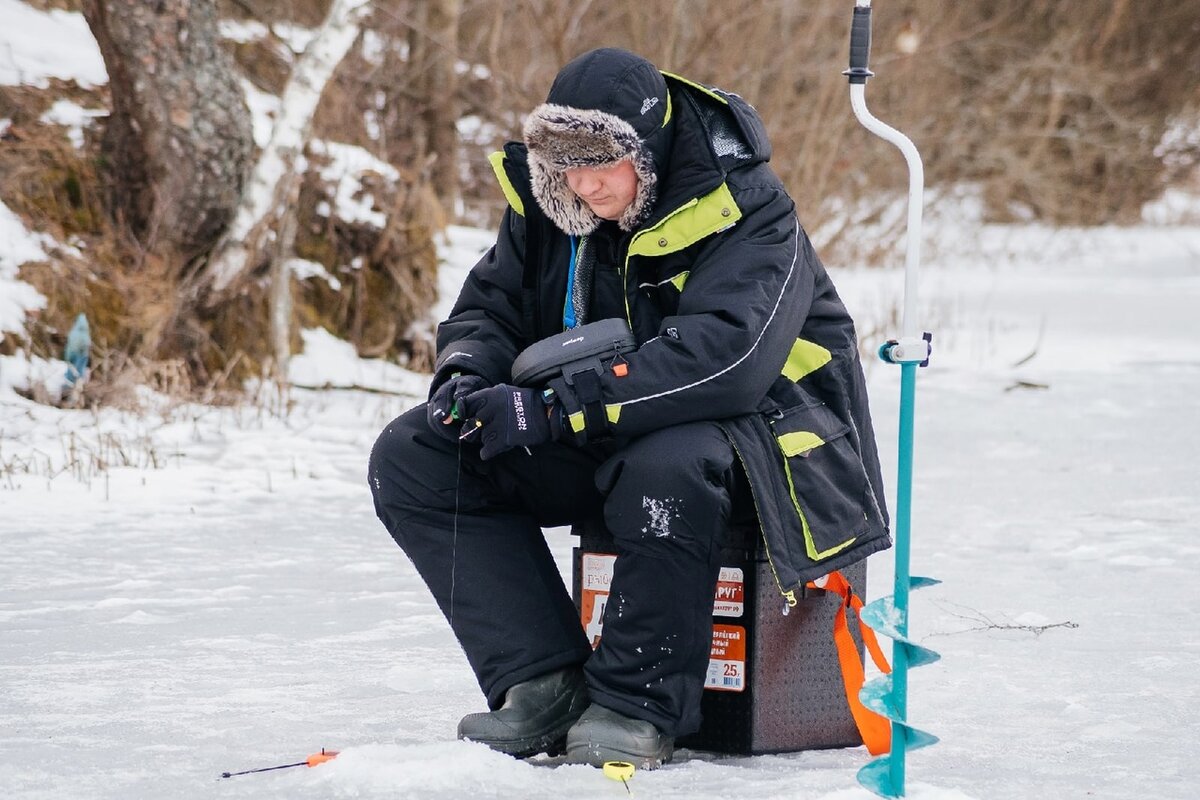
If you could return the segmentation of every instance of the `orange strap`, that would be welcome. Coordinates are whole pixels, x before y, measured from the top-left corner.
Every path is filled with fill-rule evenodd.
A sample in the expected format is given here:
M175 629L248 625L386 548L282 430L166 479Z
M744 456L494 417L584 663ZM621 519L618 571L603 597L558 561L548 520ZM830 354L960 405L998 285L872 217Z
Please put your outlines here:
M826 584L821 588L810 582L809 587L820 588L838 595L842 600L834 619L833 634L843 678L848 705L864 743L871 755L880 755L890 750L891 733L889 720L866 708L859 699L858 695L865 681L864 667L856 645L848 627L846 608L853 608L857 615L863 604L841 571L834 571L827 576ZM859 629L864 643L877 667L887 675L891 670L873 632L860 618Z

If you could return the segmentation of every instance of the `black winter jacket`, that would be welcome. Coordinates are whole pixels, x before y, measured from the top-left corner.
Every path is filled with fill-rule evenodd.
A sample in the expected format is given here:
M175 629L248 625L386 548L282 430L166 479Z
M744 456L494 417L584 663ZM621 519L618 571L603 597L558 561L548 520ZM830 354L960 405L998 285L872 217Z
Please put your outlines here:
M770 148L759 114L740 97L665 74L675 128L652 213L635 231L614 237L626 318L639 344L623 377L607 370L600 382L605 431L579 413L581 401L568 393L562 398L580 440L601 435L626 438L671 425L698 420L718 420L735 447L749 479L768 555L781 591L787 596L806 582L890 546L883 487L853 323L797 219L793 203L769 166ZM512 360L527 345L563 330L563 309L573 242L542 214L531 194L524 144L511 143L491 160L509 203L494 247L473 267L449 318L439 326L435 387L456 371L473 372L494 383L510 382Z

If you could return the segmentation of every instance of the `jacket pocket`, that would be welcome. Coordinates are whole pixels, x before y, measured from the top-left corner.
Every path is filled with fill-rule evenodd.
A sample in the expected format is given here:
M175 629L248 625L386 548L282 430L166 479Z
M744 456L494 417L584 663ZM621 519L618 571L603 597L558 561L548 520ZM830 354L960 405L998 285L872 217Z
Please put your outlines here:
M848 548L870 530L870 517L875 508L867 475L850 433L850 427L823 403L815 403L786 411L771 423L777 444L781 452L788 488L802 527L806 553L814 562L826 559Z

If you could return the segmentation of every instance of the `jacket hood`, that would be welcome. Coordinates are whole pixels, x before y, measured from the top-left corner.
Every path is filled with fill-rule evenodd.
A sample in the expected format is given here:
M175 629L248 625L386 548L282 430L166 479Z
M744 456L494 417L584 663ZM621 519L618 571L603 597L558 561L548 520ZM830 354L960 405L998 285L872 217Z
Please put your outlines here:
M544 103L533 110L524 125L533 194L545 214L563 231L576 236L590 233L602 222L569 187L564 172L575 167L604 167L626 160L630 161L639 180L636 197L617 222L623 230L632 231L649 215L657 197L657 185L669 152L671 136L670 99L665 78L650 62L628 51L608 47L583 54L566 65L557 76Z
M673 146L659 185L659 206L652 218L656 219L694 198L703 196L720 186L730 172L751 167L770 159L771 147L763 122L755 109L740 96L664 72L672 98L675 118Z

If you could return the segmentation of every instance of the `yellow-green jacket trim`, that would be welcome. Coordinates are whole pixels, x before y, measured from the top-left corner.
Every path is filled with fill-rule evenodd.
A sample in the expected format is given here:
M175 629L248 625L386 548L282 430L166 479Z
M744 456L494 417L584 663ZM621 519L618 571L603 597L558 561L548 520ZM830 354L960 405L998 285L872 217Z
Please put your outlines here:
M784 376L793 381L797 381L828 363L831 359L832 355L829 350L817 344L799 337L792 347L782 372Z
M524 207L523 202L508 176L503 164L505 157L503 151L495 151L488 156L488 160L496 176L501 189L508 203L519 215L524 216Z
M730 102L720 94L714 91L708 87L670 72L662 71L663 75L671 78L687 85L709 96L727 106Z
M586 422L583 412L579 411L568 415L567 420L571 428L574 433L580 433L584 431L586 427ZM621 414L622 406L619 404L607 404L605 407L606 416L609 423L616 425Z
M784 467L787 483L793 503L801 522L806 554L815 562L828 558L847 548L857 540L857 535L843 542L823 551L818 550L806 516L803 511L797 496L791 471L785 458Z
M629 274L629 259L635 255L656 256L666 255L683 249L700 240L735 224L743 215L727 184L723 182L718 188L700 198L694 198L676 209L653 226L635 233L625 257L622 282L627 286ZM632 327L632 318L627 292L625 298L626 319Z
M685 203L653 226L637 232L630 243L628 255L659 256L677 252L706 237L735 224L743 215L726 183L722 184L708 194Z
M803 454L825 443L816 433L805 431L796 431L781 435L777 437L780 446L786 456L791 457Z

